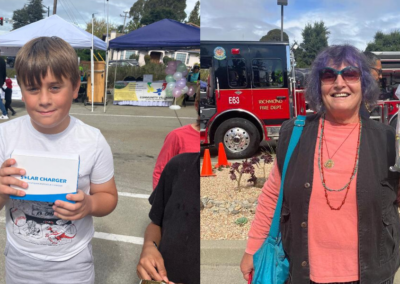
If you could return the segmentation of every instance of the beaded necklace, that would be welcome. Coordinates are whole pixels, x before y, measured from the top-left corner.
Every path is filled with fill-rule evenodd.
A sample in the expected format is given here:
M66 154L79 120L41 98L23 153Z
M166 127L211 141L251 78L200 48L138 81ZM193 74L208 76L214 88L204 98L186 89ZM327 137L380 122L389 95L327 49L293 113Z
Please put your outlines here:
M362 126L362 122L360 117L359 124L359 132L357 144L357 148L355 161L352 175L347 183L342 188L338 189L333 189L329 188L326 184L324 173L323 160L323 142L322 144L323 139L325 119L325 113L322 117L321 126L320 138L319 142L318 155L318 165L322 184L325 190L325 196L328 206L333 210L340 210L344 204L350 187L351 182L355 176L358 169L360 146ZM331 206L328 196L327 192L339 192L344 190L345 188L346 190L345 196L340 206L335 208Z

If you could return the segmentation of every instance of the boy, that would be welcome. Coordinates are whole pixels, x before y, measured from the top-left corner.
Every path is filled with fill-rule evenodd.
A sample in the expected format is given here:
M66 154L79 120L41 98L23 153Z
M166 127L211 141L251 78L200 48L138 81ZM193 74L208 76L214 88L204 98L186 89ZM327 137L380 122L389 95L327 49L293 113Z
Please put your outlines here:
M168 283L200 284L200 161L200 153L183 153L172 158L167 164L162 173L159 183L149 199L152 206L149 215L151 222L146 229L143 247L137 270L139 278L146 280L152 279L159 281L163 280Z
M12 107L11 108L12 98L12 81L11 79L7 77L5 81L6 87L6 89L2 88L2 89L5 93L5 99L6 103L5 104L5 108L7 112L7 116L8 114L8 110L9 110L13 113L10 115L14 116L16 113Z
M94 233L92 216L105 216L113 211L117 203L117 192L114 179L113 159L110 148L100 131L69 115L72 101L77 96L80 83L77 57L73 48L63 40L57 37L41 37L32 40L23 46L18 53L15 65L18 80L28 115L16 119L0 125L0 161L2 165L0 172L0 209L6 206L6 220L7 242L5 251L6 261L6 283L69 283L90 284L94 283L94 269L90 242ZM75 153L80 155L80 163L78 187L78 193L66 195L68 199L77 203L64 202L59 200L52 203L25 201L10 199L10 195L25 196L25 190L14 189L9 185L15 185L29 191L26 183L13 177L26 174L25 170L12 167L17 161L8 158L15 148L21 149L47 151L59 153ZM16 222L21 215L27 222Z

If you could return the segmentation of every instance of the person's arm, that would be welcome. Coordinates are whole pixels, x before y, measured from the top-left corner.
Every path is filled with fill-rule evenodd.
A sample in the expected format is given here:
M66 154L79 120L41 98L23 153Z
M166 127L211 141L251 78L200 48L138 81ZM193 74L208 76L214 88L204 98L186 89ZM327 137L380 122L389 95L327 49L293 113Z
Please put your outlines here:
M163 172L164 168L170 159L178 154L179 154L179 140L177 136L176 132L172 131L166 137L163 145L157 158L156 164L153 173L153 190L155 189L159 181L162 172Z
M397 198L397 202L399 208L400 206L400 179L399 182L398 189Z
M18 190L14 188L10 187L10 185L14 185L22 188L27 189L28 185L27 183L14 177L11 176L14 175L20 176L21 175L25 175L25 170L18 168L10 167L16 163L15 159L7 159L2 165L0 171L0 211L8 201L11 195L20 196L24 196L27 194L22 190Z
M102 217L108 215L115 209L118 200L118 196L114 178L102 184L95 184L91 183L90 195L85 194L81 189L75 194L68 194L66 198L69 200L77 202L75 204L68 202L57 200L53 208L55 212L54 215L59 218L65 220L76 220L81 219L88 215L91 215L97 217Z
M161 227L151 222L146 229L144 237L144 242L139 262L137 266L137 274L140 279L147 280L165 281L168 282L167 273L162 256L157 247L160 243L161 239Z
M253 261L253 255L262 245L268 235L279 194L281 182L281 178L276 159L275 158L274 164L268 179L263 188L258 200L255 217L252 223L248 236L249 236L246 250L243 256L240 266L245 281L249 279L249 274L254 270Z

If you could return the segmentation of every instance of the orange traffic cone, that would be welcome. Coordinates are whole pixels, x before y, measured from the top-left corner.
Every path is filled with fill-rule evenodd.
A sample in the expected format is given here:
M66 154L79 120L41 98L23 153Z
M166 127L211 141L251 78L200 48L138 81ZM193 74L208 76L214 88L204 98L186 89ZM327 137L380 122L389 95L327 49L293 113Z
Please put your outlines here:
M219 145L218 158L218 162L215 166L215 168L217 168L221 166L231 166L231 163L228 162L227 159L224 147L222 142L220 142Z
M212 167L210 155L209 149L205 149L203 160L203 164L201 173L201 177L213 176L217 176L213 173Z

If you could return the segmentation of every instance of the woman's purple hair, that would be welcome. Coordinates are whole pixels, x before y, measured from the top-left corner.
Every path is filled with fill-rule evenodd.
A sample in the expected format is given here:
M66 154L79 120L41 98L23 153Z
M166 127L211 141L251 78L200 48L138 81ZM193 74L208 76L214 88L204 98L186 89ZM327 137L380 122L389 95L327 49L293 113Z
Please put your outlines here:
M324 109L323 104L321 91L320 72L322 69L330 65L338 68L342 63L357 67L361 70L361 77L362 103L375 104L379 94L379 89L377 84L370 72L370 68L367 60L364 54L363 54L356 48L350 45L336 45L328 47L318 54L313 63L310 75L309 74L306 90L306 98L314 111L319 111Z

